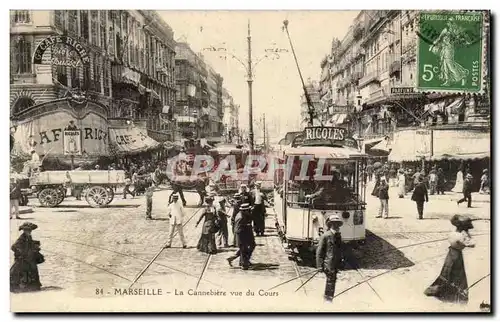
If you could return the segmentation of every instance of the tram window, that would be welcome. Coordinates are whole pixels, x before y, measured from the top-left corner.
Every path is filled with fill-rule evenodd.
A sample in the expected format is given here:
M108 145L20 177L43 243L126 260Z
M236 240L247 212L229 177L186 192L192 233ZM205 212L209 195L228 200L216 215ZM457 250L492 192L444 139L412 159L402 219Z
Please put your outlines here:
M356 162L341 162L333 159L326 161L322 173L323 176L330 176L330 180L323 180L315 178L315 170L317 166L317 162L310 162L307 172L307 180L297 180L301 169L300 165L294 164L288 186L287 200L291 203L303 203L307 202L306 198L307 194L312 196L312 207L318 209L328 209L341 207L347 204L356 204L361 202L358 190L359 185L356 179Z

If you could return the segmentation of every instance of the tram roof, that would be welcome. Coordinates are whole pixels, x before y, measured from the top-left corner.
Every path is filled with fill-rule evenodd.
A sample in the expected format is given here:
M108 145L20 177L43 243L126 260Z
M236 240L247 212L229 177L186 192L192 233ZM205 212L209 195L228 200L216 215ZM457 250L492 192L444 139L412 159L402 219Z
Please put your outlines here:
M243 147L238 147L238 145L232 144L222 144L210 149L210 152L213 152L221 154L231 154L240 153L248 151L248 150Z
M312 155L316 158L324 158L341 159L362 158L368 156L362 153L358 150L353 148L347 147L316 146L300 146L298 147L291 147L286 149L284 155Z

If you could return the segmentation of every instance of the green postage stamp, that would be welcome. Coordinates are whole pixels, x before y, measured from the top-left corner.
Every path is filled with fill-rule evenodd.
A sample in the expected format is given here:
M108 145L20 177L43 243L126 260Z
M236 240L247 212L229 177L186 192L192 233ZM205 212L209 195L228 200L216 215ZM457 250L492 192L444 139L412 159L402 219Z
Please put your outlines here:
M418 69L417 88L421 91L432 91L477 93L481 92L483 85L484 61L484 47L483 32L485 27L484 16L482 12L457 13L437 12L421 12L419 19L417 63Z

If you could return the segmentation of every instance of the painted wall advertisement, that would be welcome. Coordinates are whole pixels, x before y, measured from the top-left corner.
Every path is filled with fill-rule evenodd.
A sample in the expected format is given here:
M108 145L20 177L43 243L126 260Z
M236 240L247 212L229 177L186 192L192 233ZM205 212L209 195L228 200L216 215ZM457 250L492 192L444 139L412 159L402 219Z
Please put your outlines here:
M76 119L70 112L63 110L56 110L56 111L40 116L35 119L30 119L19 123L15 135L15 150L29 155L33 149L39 156L56 157L62 157L66 155L81 155L87 157L95 157L108 155L108 124L105 118L92 112L88 113L81 119Z

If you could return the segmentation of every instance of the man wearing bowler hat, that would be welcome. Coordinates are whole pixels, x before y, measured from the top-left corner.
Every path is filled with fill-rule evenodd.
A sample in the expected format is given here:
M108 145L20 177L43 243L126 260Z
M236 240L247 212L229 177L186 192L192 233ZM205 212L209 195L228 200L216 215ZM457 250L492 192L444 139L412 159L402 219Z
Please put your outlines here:
M239 211L235 219L235 227L236 241L239 248L236 254L226 259L231 267L232 265L232 261L239 257L240 257L240 264L243 270L247 270L251 264L250 261L251 256L255 247L255 240L252 229L250 209L250 204L246 203L240 206Z
M340 228L343 224L343 222L338 215L332 215L327 218L326 224L328 229L320 238L316 253L317 268L326 274L326 283L324 295L325 301L331 302L334 297L337 273L341 263L342 252L341 251L341 239Z

